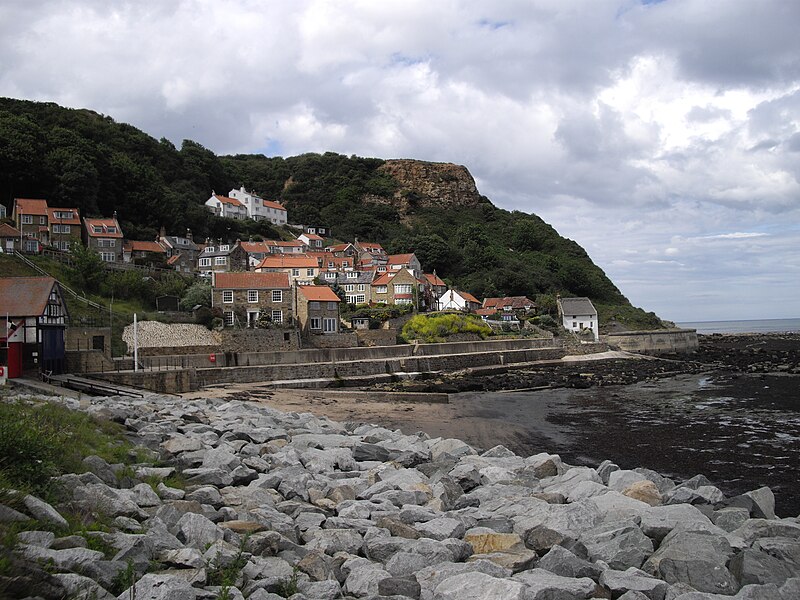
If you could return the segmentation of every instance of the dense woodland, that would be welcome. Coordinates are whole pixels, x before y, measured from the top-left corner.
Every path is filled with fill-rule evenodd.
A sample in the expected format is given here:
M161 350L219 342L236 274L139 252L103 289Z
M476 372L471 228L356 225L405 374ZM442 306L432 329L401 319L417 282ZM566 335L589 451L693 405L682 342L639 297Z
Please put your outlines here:
M634 308L578 244L560 236L553 228L534 215L498 209L487 199L475 207L410 207L402 222L395 205L364 202L365 194L390 198L399 187L394 179L378 170L383 160L326 153L283 158L258 155L218 156L198 143L185 139L179 150L168 139L157 140L134 127L88 110L66 109L57 105L0 98L0 200L10 209L15 197L46 198L51 206L78 207L83 216L109 216L116 210L123 230L129 239L153 239L161 225L176 235L190 228L196 238L254 239L288 237L288 233L263 222L241 221L212 217L203 204L213 191L224 194L241 184L265 198L282 202L288 209L290 222L332 226L337 239L351 241L355 238L381 243L391 253L414 251L428 272L434 270L449 283L479 296L528 295L548 310L555 307L555 294L587 296L596 302L603 318L616 317L634 326L657 326L657 316Z

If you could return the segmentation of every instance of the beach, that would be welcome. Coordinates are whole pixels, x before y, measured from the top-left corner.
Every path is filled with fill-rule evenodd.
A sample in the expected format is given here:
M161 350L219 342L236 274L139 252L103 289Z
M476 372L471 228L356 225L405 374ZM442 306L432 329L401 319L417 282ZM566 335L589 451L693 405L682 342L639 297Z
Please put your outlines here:
M483 449L502 444L524 456L544 451L558 453L569 463L595 465L607 458L624 468L642 466L683 479L702 473L730 495L768 484L775 491L780 514L800 514L800 500L797 496L797 466L800 454L800 335L792 334L701 336L700 350L695 354L648 359L621 359L580 362L563 361L529 370L482 377L467 374L395 387L407 389L451 392L448 405L420 402L375 402L367 394L320 390L272 390L262 384L235 385L197 391L197 397L216 397L256 401L286 411L307 412L341 421L374 423L410 432L423 431L433 436L456 437Z

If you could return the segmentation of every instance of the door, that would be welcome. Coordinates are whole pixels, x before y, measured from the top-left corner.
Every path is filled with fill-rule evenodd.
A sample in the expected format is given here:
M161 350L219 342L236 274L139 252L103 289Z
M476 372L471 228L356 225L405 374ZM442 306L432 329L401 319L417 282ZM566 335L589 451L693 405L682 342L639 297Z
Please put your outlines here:
M20 342L10 342L8 345L8 378L18 378L22 376L22 352L23 344Z
M43 372L49 372L53 374L62 374L65 370L64 331L64 327L47 327L40 327L41 336L40 367Z

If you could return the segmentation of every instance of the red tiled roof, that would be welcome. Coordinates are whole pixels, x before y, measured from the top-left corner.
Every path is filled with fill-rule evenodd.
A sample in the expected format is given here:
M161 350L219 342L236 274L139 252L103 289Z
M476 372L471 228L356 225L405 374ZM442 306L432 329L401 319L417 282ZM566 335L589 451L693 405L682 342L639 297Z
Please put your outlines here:
M233 206L242 207L246 207L239 200L232 198L215 194L214 195L215 198L224 204L229 204Z
M337 252L341 252L345 251L349 247L353 245L349 243L343 243L341 244L337 244L326 247L326 251L332 253Z
M7 312L10 317L18 317L39 316L44 313L52 288L56 285L56 280L50 277L13 277L11 278L0 278L0 314L5 315Z
M55 223L59 224L80 225L80 219L79 212L77 208L48 207L48 215L51 224ZM70 217L66 218L53 216L56 212L64 214L62 213L70 212Z
M446 286L446 283L442 280L435 274L424 274L425 279L433 286L442 287Z
M263 259L256 268L319 268L317 259L306 255L276 254L271 254Z
M299 291L308 301L313 301L341 302L341 300L331 288L327 286L318 286L311 285L307 286L299 286Z
M180 254L175 254L166 261L168 265L173 265L180 260L181 256Z
M303 236L310 240L317 240L321 241L324 239L318 235L310 233L304 233Z
M393 279L392 274L387 273L383 273L378 276L373 280L372 285L374 286L387 285Z
M15 205L14 209L17 214L35 215L42 216L47 216L48 210L47 201L44 199L33 199L15 198Z
M90 237L115 238L122 238L123 235L116 219L112 218L107 219L89 218L84 218L87 232ZM103 232L97 233L93 232L96 226L103 227ZM108 227L116 227L116 233L109 233L107 230Z
M128 248L132 251L150 252L159 253L165 253L165 249L155 241L142 241L130 240L125 243L126 248Z
M498 298L494 297L490 298L484 298L483 305L484 308L495 307L501 307L510 306L514 309L524 309L528 306L536 306L534 302L524 296L516 296L512 297L508 297Z
M475 303L480 304L480 301L476 299L473 295L469 294L468 292L458 291L458 292L466 301Z
M413 256L413 252L408 254L397 254L388 256L388 265L404 265L408 264Z
M290 288L289 279L287 273L271 272L234 272L230 273L214 273L214 289L265 289Z
M12 226L5 223L0 223L0 237L19 237L21 233L20 231Z
M284 211L286 211L286 208L280 204L276 202L267 200L263 200L263 203L264 207L276 209Z
M498 313L497 309L491 308L480 308L475 311L476 314L480 316L488 316L493 315Z

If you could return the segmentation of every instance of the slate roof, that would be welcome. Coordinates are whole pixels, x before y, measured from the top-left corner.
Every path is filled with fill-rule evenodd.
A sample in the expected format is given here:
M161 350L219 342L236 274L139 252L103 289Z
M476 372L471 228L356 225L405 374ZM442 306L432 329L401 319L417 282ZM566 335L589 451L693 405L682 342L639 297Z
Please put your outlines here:
M213 278L213 287L216 289L269 289L290 288L288 274L276 272L234 272L232 273L214 273Z
M307 300L312 301L341 302L341 300L331 288L327 286L315 286L312 285L308 286L299 286L299 291Z
M567 315L596 315L597 311L589 299L585 297L578 297L574 298L560 298L558 301L561 307L562 314Z
M12 277L10 278L0 278L0 312L4 317L6 313L11 317L25 317L40 316L44 313L51 291L57 283L53 277Z

